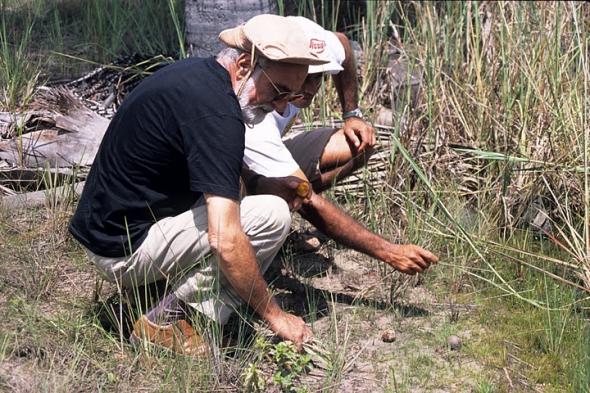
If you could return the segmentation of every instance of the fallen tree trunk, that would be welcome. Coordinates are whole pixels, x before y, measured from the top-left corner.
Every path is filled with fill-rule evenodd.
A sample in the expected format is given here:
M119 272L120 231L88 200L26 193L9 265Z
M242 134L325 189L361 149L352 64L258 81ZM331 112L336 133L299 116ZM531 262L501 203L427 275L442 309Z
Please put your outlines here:
M91 166L103 136L109 124L109 120L95 113L86 107L75 97L65 89L40 89L36 96L30 112L23 114L10 114L2 113L0 117L0 128L12 138L5 140L0 140L0 158L12 165L23 168L38 168L53 169L63 167Z
M42 206L56 206L66 201L70 201L82 193L85 181L77 183L44 190L7 196L0 199L0 209L8 209L12 210Z

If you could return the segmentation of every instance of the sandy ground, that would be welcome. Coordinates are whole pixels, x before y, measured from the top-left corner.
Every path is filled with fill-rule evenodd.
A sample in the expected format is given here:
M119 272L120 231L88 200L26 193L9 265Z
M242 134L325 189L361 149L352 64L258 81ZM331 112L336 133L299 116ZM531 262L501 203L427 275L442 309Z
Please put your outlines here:
M312 232L313 247L302 247L301 234L308 233L301 229L292 236L266 276L284 308L304 317L312 327L316 340L330 353L331 365L327 369L316 359L314 367L298 381L298 386L306 386L309 391L365 392L462 392L541 391L519 382L512 370L491 367L476 360L470 345L477 340L485 340L486 328L478 320L478 305L454 302L452 295L438 289L430 277L406 277L362 254L342 248ZM68 376L48 370L43 364L55 364L61 351L57 343L45 342L42 349L29 344L35 342L28 332L18 344L18 351L6 352L0 339L0 390L24 392L33 391L40 386L59 386L62 378L67 392ZM66 319L84 313L96 312L88 304L97 304L92 298L96 276L91 266L79 261L80 265L68 264L60 270L53 283L45 289L47 296L39 298L41 312ZM457 335L463 343L460 349L452 351L447 342L450 335ZM261 367L268 380L272 375L272 364ZM113 289L106 284L99 292L113 295ZM13 268L4 271L7 277L19 277ZM10 291L0 291L0 299L10 300ZM55 254L70 249L64 244L64 250L56 249ZM486 386L492 386L495 390L486 390ZM5 287L16 287L18 282ZM131 368L125 372L134 373Z
M482 380L485 367L459 350L451 350L446 341L452 332L461 338L462 343L469 340L471 332L466 330L457 331L450 321L456 313L467 319L473 307L462 305L450 305L436 299L435 295L415 277L406 277L382 267L366 256L346 249L334 249L330 243L325 243L317 250L297 250L283 258L282 267L273 284L285 308L292 310L312 321L313 330L317 339L343 355L342 369L333 377L336 391L355 392L407 391L412 392L450 392L475 391ZM314 370L303 380L312 390L330 389L326 384L329 372ZM486 370L487 379L501 378L499 374Z

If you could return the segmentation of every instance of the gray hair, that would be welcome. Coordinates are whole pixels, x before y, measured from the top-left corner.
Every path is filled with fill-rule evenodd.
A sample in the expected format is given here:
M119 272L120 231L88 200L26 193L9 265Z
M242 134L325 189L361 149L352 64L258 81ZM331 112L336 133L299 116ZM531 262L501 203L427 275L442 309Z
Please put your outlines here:
M216 55L216 60L224 62L232 62L236 61L240 54L245 52L240 50L233 48L228 47L223 49Z
M217 54L216 59L221 62L228 63L235 62L239 56L243 53L249 53L239 49L229 47L222 50ZM259 53L256 57L257 62L262 68L266 68L269 62L268 58L261 56Z

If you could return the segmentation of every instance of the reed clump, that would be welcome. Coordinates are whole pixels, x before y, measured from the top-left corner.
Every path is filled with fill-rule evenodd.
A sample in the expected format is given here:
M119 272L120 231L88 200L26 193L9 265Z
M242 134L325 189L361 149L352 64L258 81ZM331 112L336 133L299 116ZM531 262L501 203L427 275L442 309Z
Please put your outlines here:
M589 9L583 3L539 2L531 3L509 2L457 2L435 3L396 3L389 20L389 36L383 36L375 51L381 53L396 42L393 32L398 34L401 42L400 55L421 77L420 93L417 98L403 95L393 98L404 103L393 112L394 136L400 142L393 149L399 160L393 160L391 184L400 206L409 203L406 191L423 192L422 216L437 233L464 239L481 259L486 260L487 248L477 244L481 239L507 239L524 230L533 230L537 236L548 238L552 244L555 264L567 267L565 275L590 289L590 266L588 161L590 132L588 125L588 89L590 77L588 69L588 33ZM477 218L475 228L468 229L449 208L454 200L474 212ZM364 102L372 102L380 90L375 88L365 93ZM548 259L544 253L536 253L525 260Z

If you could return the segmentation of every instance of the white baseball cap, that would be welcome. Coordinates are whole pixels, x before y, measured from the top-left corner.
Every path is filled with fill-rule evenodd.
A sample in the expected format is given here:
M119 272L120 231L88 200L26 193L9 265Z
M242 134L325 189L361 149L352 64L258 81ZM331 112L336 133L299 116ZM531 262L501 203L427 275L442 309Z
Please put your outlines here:
M317 65L309 65L308 74L329 72L331 74L336 74L343 70L342 64L345 59L345 53L343 45L338 38L333 32L326 30L316 23L304 17L298 16L290 16L286 18L296 21L299 26L303 29L309 42L309 50L330 61L328 63Z

